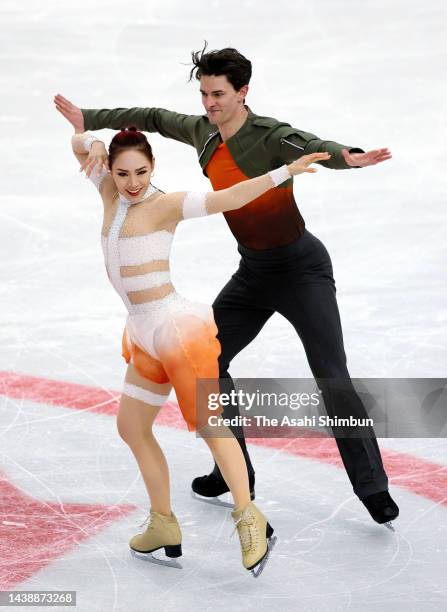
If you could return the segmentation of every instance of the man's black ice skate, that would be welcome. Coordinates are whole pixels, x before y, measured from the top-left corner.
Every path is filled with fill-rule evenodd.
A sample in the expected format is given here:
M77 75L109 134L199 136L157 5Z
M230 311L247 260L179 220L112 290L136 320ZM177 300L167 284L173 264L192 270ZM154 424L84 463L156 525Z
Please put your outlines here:
M390 530L394 531L394 526L390 523L399 516L399 509L397 505L391 497L388 491L383 491L381 492L375 493L368 496L361 500L369 512L371 516L377 523L382 524Z
M211 504L226 507L233 508L234 504L220 499L220 496L229 492L229 488L221 475L219 471L213 470L210 474L200 477L196 477L192 482L192 489L191 493L193 498ZM250 499L255 500L255 491L254 489L255 479L254 473L249 475Z

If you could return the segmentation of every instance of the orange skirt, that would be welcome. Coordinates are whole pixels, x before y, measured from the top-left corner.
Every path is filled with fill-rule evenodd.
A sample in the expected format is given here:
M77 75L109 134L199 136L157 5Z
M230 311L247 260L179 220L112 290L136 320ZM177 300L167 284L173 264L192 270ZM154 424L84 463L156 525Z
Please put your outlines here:
M216 337L218 332L213 317L206 321L192 313L184 312L170 313L156 331L154 344L159 360L152 356L138 345L126 325L122 340L122 354L127 363L132 363L141 376L157 384L171 383L175 390L180 409L190 431L198 430L209 424L208 417L221 414L222 406L215 407L215 398L219 393L219 369L218 360L221 350L220 344ZM213 393L214 401L210 409L210 393ZM140 316L138 326L144 325L144 320Z

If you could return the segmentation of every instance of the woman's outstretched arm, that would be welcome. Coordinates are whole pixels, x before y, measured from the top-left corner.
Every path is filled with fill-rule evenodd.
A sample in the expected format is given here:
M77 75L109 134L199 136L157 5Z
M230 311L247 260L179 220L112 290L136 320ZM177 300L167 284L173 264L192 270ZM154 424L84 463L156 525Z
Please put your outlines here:
M241 182L229 188L207 194L206 202L207 214L211 214L233 210L240 208L260 196L267 191L275 187L288 180L293 176L303 173L313 173L317 172L317 168L309 168L310 164L322 160L330 159L330 154L326 152L319 152L302 156L290 164L286 165L255 178Z
M213 192L180 192L166 195L173 221L219 213L239 209L264 193L297 175L303 173L315 173L317 168L308 168L313 162L330 159L330 154L325 151L302 156L298 160L255 178L241 182L229 188Z

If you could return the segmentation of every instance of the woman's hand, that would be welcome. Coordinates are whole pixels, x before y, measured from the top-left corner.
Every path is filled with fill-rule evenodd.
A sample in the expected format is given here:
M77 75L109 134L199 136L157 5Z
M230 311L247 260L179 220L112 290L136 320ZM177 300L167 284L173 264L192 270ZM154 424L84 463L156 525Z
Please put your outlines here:
M287 166L289 171L292 176L300 174L305 172L312 173L318 172L316 168L309 168L309 165L315 162L320 161L325 161L330 159L331 155L327 152L319 152L305 155L304 155Z
M103 142L99 141L96 141L92 143L91 149L87 158L81 166L80 171L85 171L88 178L96 166L96 170L98 177L101 173L103 168L108 172L108 156L107 151Z
M76 133L81 133L85 131L84 126L84 120L83 115L81 109L77 107L68 100L58 93L54 98L54 102L58 111L72 124L74 128Z

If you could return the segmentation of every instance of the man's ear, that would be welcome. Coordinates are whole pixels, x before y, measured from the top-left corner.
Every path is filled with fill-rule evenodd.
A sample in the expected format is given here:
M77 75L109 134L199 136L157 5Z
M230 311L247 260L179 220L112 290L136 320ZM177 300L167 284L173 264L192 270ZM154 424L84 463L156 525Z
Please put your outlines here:
M247 84L240 89L238 93L241 94L242 98L241 102L242 101L244 101L249 89L249 85Z

